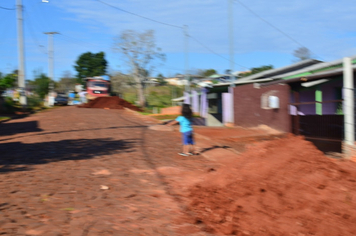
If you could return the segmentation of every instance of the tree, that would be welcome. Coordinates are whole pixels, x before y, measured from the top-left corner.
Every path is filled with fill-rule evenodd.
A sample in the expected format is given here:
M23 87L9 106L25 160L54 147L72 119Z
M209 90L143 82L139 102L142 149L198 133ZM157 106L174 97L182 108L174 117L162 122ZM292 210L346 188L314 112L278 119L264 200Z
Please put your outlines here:
M297 59L298 61L307 60L305 59L310 59L311 57L311 53L309 49L305 47L299 47L298 49L294 50L293 54Z
M0 94L5 90L9 88L12 88L16 86L17 78L17 71L13 71L15 72L6 75L4 76L0 71Z
M208 77L212 75L217 74L217 71L214 69L209 69L205 70L200 70L200 72L198 74L205 77Z
M86 52L88 53L81 54L76 62L76 64L74 67L77 72L78 72L77 77L77 82L83 84L83 79L87 77L90 77L104 75L106 74L107 62L105 58L105 53L103 52L96 53Z
M77 82L76 78L74 78L70 72L71 71L65 71L59 81L59 82L56 83L56 90L60 91L61 92L67 92L70 90L74 90Z
M263 71L269 70L274 68L273 65L266 65L264 66L263 66L252 68L251 69L249 72L240 73L239 76L240 77L244 77L255 74L259 73Z
M4 108L5 99L4 98L2 95L3 92L7 89L16 87L17 83L17 79L18 73L17 75L17 70L16 70L12 73L4 75L0 72L0 111L1 111L6 108Z
M51 81L52 80L43 73L41 73L35 72L35 79L34 81L30 81L29 84L30 85L34 87L34 91L39 97L43 99L48 94L49 90L49 84Z
M145 87L144 81L147 80L148 73L153 70L156 61L155 59L162 60L166 59L165 58L164 54L160 53L161 49L156 46L154 34L154 30L148 30L142 33L137 32L132 30L127 30L122 32L119 36L114 39L114 45L113 49L117 52L123 54L126 58L128 64L131 68L131 72L136 83L136 87L139 99L139 103L141 107L146 107L146 100L144 91Z
M120 73L121 72L118 72L111 76L110 80L111 82L111 88L112 92L113 92L121 96L122 96L127 89L132 87L136 86L136 84L132 76Z
M167 84L167 81L165 81L165 77L161 74L158 74L156 78L156 79L159 84L159 85L163 86Z

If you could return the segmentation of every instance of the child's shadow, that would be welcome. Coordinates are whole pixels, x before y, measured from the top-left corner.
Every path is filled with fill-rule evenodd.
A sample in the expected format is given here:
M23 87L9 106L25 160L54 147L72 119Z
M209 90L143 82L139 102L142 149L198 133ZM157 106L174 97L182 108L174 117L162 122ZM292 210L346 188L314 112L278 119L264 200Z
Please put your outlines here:
M201 149L199 152L199 153L203 153L208 151L210 150L219 149L217 148L228 149L232 147L227 146L223 145L225 146L221 146L215 145L214 146L206 148Z

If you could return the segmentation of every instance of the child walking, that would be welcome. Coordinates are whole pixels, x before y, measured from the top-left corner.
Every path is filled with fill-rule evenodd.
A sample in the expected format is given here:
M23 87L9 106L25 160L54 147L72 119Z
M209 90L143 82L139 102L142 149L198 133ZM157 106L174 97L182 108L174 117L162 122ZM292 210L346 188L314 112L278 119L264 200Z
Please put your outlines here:
M182 138L183 148L182 152L177 154L184 156L194 155L199 154L195 152L193 132L192 123L192 118L193 114L189 104L183 104L181 112L182 115L177 117L176 120L172 121L166 125L170 126L174 125L178 123L180 124L180 131L182 135Z

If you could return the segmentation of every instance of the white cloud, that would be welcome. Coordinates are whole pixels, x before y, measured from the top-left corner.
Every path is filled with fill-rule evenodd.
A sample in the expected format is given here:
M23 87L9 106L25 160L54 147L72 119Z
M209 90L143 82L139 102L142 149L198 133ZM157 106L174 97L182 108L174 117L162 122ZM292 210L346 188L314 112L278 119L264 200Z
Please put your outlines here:
M42 44L47 45L47 36L41 35L44 30L49 31L56 30L64 35L55 36L55 46L56 72L62 68L72 69L72 64L80 54L89 50L94 52L103 51L107 53L111 67L123 66L119 55L113 53L111 49L113 38L126 29L142 31L151 29L155 30L157 45L162 48L164 53L174 55L180 60L167 60L173 62L166 67L184 68L184 37L182 29L161 24L130 14L114 9L95 0L53 0L48 3L34 4L27 7L29 15L33 15L32 23L35 29L42 28L37 34ZM332 60L351 55L355 52L356 24L356 5L347 0L332 1L318 0L308 1L292 0L288 1L282 0L267 1L263 0L239 0L261 17L280 30L311 50L319 59ZM181 0L177 1L157 0L101 0L124 10L168 24L181 27L185 25L189 25L189 34L215 52L228 58L229 47L228 28L228 0ZM234 2L234 45L235 51L240 59L245 56L270 53L285 58L300 46L295 42L257 17L238 3ZM195 56L199 54L206 56L204 62L208 63L208 56L213 54L194 40L189 39L189 53ZM229 63L223 59L212 56L212 62L206 65L210 67L219 66L224 69ZM189 63L193 67L204 66L195 59L191 58ZM272 64L275 58L267 58L265 64ZM5 53L6 49L0 43L0 52ZM37 58L31 55L35 50L29 51L29 58ZM255 61L260 63L262 59L258 57ZM14 28L12 36L16 36ZM4 55L0 55L1 59L5 59ZM56 13L51 15L54 8ZM292 61L285 61L286 65ZM245 64L243 59L240 64ZM12 25L16 28L13 20Z
M261 17L297 41L319 54L324 54L324 48L334 44L335 55L349 47L353 47L352 42L338 38L332 33L337 32L352 32L355 28L354 23L356 19L355 11L356 7L346 0L341 0L337 2L327 2L319 0L311 1L304 1L294 0L290 1L276 0L272 2L263 0L247 1L239 0ZM227 1L199 1L185 0L175 1L157 0L147 1L143 0L125 1L102 0L110 4L136 14L169 24L180 26L185 24L189 26L189 33L205 45L218 53L228 52L228 28ZM122 30L129 29L140 30L155 29L158 43L166 52L182 52L184 48L184 42L182 30L153 22L115 9L109 7L97 1L77 0L64 0L55 5L75 15L75 20L87 25L88 29L93 27L110 37L119 34ZM300 46L279 32L269 25L258 18L238 3L234 3L234 12L235 50L239 53L246 53L255 51L290 52ZM191 40L189 47L190 52L207 53L205 48Z

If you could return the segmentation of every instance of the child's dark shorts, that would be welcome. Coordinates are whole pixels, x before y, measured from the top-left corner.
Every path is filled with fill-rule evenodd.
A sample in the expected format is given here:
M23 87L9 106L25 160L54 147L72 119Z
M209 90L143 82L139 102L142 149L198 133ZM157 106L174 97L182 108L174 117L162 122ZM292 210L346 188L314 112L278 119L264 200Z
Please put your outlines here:
M191 131L187 132L182 133L182 139L183 145L194 145L194 143L193 132Z

